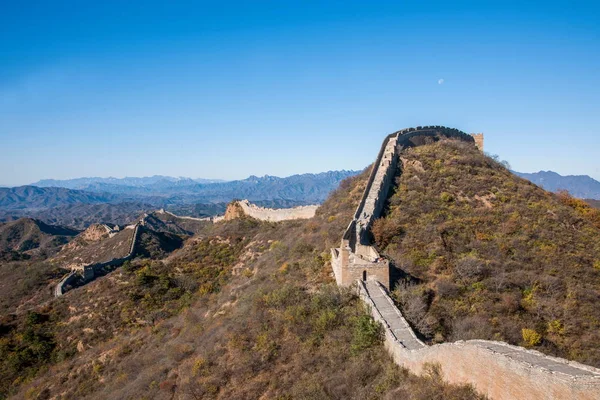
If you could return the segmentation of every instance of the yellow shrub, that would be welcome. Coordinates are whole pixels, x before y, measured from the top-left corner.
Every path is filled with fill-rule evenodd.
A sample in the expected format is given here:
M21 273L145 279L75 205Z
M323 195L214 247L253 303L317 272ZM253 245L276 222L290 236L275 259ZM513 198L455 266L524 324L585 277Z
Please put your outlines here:
M541 341L542 337L542 335L532 329L524 328L522 330L522 336L525 343L529 347L538 345Z
M206 359L199 357L194 363L192 368L192 372L193 376L197 376L206 372L208 365Z
M288 272L289 266L287 262L285 262L280 266L279 271L280 273L285 274Z
M443 202L447 202L448 203L453 201L454 199L454 198L451 193L446 192L442 192L440 196L440 198Z
M548 332L561 335L564 334L564 327L562 323L558 320L555 320L548 322Z

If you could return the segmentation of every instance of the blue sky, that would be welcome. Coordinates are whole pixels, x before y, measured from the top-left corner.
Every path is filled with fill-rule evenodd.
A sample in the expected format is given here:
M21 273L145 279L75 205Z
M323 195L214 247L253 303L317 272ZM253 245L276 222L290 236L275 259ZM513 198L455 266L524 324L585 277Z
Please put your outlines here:
M386 133L416 125L444 125L486 134L486 150L508 160L514 169L525 172L551 169L562 174L588 174L600 180L600 5L590 1L500 1L289 2L281 1L179 2L54 1L0 2L0 185L19 185L45 178L165 175L233 179L266 174L282 176L335 169L360 169L372 162Z

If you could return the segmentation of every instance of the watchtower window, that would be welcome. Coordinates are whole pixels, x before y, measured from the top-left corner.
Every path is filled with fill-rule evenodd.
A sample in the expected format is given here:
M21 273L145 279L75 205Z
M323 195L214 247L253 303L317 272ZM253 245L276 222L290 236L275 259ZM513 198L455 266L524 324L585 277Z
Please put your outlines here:
M366 269L364 272L363 270L362 276L362 280L366 282L367 278L367 274Z

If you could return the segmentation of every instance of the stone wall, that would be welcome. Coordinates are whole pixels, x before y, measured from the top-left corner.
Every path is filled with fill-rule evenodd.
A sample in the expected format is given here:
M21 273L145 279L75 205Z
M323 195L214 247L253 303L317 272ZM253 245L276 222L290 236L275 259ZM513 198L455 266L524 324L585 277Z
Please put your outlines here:
M265 221L276 222L287 220L304 219L309 219L313 217L319 205L300 206L291 208L273 209L260 207L250 203L248 200L241 200L239 201L235 201L229 204L225 213L224 219L229 220L246 215L256 219Z
M585 400L600 399L600 369L562 359L547 356L538 352L500 342L480 340L461 341L428 346L421 342L388 295L386 290L389 286L389 262L381 258L377 249L372 245L369 229L373 221L381 216L398 162L397 158L402 149L421 145L445 138L455 138L474 143L483 150L483 134L470 136L458 130L441 127L418 127L397 132L386 137L378 155L359 206L342 239L340 248L331 249L333 271L338 285L348 286L356 282L360 297L369 308L373 317L383 325L385 336L385 345L396 363L420 375L426 366L433 363L440 366L444 379L452 383L471 384L479 391L494 399L581 399Z
M370 230L373 221L380 217L386 202L388 192L393 183L398 164L399 154L404 148L413 147L446 138L454 138L473 143L475 138L459 130L440 126L427 126L405 129L388 135L383 142L368 179L366 187L353 219L349 224L343 236L340 248L332 250L332 265L337 283L342 286L349 286L357 279L376 279L386 287L390 288L390 274L389 261L382 258L377 248L372 242L372 236Z
M475 142L476 145L479 150L483 152L484 150L484 134L482 133L474 133L470 135L474 138Z
M63 295L67 286L72 284L77 278L77 272L75 271L71 271L65 276L61 280L56 286L54 292L55 297L58 297Z
M417 374L421 374L427 364L439 364L445 381L458 384L471 384L480 392L495 400L530 399L567 399L596 400L600 399L600 369L562 359L548 356L538 352L500 342L481 340L460 341L429 346L423 344L411 345L418 339L400 312L396 309L398 317L386 315L381 305L376 304L364 281L358 281L357 286L360 297L369 308L374 319L383 324L385 338L385 346L397 364L404 367ZM398 336L398 324L415 338L402 341ZM383 305L394 304L381 285L376 289L371 285L372 290L381 290L377 294L387 298Z
M56 297L62 296L66 291L67 286L72 285L78 278L82 278L86 283L94 279L96 274L107 267L120 265L134 257L141 233L141 224L143 223L143 219L132 227L126 227L133 229L132 237L129 252L125 257L119 258L114 258L111 260L106 262L87 265L72 271L68 274L56 285L54 293Z

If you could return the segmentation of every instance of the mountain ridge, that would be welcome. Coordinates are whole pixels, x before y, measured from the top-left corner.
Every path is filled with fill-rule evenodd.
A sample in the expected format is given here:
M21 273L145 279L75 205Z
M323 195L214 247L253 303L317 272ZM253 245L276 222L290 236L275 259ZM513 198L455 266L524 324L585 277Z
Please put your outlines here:
M600 182L587 175L561 175L551 170L545 171L541 170L533 173L526 173L511 171L515 174L532 182L548 191L555 192L562 190L567 190L571 195L579 198L600 199Z

